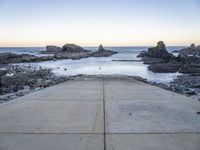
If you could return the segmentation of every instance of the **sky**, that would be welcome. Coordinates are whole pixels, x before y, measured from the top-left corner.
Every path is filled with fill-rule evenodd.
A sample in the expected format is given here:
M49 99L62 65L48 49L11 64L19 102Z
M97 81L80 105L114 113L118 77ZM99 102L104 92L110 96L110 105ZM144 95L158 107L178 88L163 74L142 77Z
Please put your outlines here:
M56 45L61 46L66 43L74 43L83 46L97 46L100 44L107 46L146 46L155 45L160 40L164 41L167 45L175 46L188 45L192 43L200 44L200 0L0 0L0 47L11 46L37 46Z

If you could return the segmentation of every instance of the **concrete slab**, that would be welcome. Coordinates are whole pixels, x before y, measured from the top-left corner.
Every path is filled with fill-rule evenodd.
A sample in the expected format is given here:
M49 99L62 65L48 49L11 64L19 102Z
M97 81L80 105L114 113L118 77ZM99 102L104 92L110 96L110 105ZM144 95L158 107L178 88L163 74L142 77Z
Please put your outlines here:
M111 78L105 78L104 82L100 76L98 79L88 77L87 79L81 78L75 81L69 81L28 95L10 102L6 103L0 105L0 150L47 150L63 149L72 150L101 150L105 149L112 150L130 150L134 149L141 150L147 149L148 150L177 150L187 149L194 150L199 149L200 129L200 116L196 113L200 111L200 103L191 99L132 79L126 80ZM106 147L104 147L104 141L106 141Z
M107 150L134 150L132 149L139 150L199 150L200 146L200 135L198 134L110 134L112 135L107 135L106 139Z
M77 89L78 90L102 90L102 81L100 80L73 80L65 82L58 84L60 85L56 85L56 88L59 90ZM64 87L66 88L63 88Z
M53 134L0 134L0 150L103 150L104 148L103 138L103 134Z
M0 133L103 133L103 106L102 102L98 101L89 101L91 102L83 101L84 102L78 101L17 101L9 105L6 105L0 109Z
M196 113L200 110L200 103L191 101L188 102L179 100L173 101L164 101L150 100L152 101L146 100L124 100L122 101L106 101L106 107L105 105L106 113L106 132L109 133L175 133L200 132L200 115Z
M102 88L103 87L102 82L98 81L73 81L75 82L70 81L58 85L47 88L44 90L38 91L31 94L25 96L19 99L28 100L74 100L72 101L78 100L82 100L80 101L86 100L88 101L93 100L91 101L95 100L102 101L103 97Z
M105 99L108 100L140 100L138 99L144 100L142 99L149 100L159 100L157 101L164 100L170 100L168 99L174 100L178 100L176 99L183 100L181 99L191 100L191 99L181 95L153 86L146 84L142 82L134 82L123 81L125 82L119 81L106 81L104 87L105 95Z

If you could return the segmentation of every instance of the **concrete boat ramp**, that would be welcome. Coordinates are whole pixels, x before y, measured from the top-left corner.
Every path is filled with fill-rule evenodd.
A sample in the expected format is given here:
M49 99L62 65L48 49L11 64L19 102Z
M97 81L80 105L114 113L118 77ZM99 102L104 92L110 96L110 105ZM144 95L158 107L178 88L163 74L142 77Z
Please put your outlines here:
M200 150L200 113L200 102L147 84L130 78L115 78L103 77L84 78L80 78L63 83L25 96L9 102L4 103L0 105L0 150Z

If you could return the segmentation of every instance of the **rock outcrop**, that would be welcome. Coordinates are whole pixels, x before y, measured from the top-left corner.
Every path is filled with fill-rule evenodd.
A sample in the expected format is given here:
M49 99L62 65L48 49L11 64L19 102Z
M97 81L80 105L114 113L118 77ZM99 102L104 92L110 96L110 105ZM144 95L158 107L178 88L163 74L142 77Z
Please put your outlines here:
M149 70L155 73L174 73L178 71L179 71L179 70L182 65L182 63L175 60L165 63L156 63L152 64L149 66L148 67Z
M193 95L199 95L200 97L200 76L187 75L187 74L185 75L181 75L179 76L171 82L170 82L169 86L169 90L171 90L178 93L190 96Z
M196 73L200 74L200 46L195 46L193 43L190 47L180 50L180 52L178 56L178 58L183 64L180 68L179 72L184 73L195 74L193 73L197 74Z
M92 55L94 57L107 57L117 53L118 52L110 51L112 50L107 50L101 45L100 45L97 51L93 52Z
M46 47L46 53L56 53L62 50L62 48L57 46L49 45L47 46Z
M44 61L53 60L53 56L44 56L38 57L34 55L25 54L17 55L19 54L7 53L0 53L0 64L16 63L29 62L39 62Z
M148 56L150 57L164 59L169 59L167 60L174 58L174 56L170 53L168 52L165 45L163 41L160 41L158 42L156 47L149 48L148 51Z
M145 52L147 53L143 52L139 55L138 56L138 57L142 57L142 61L143 60L145 64L163 63L166 63L170 61L170 60L175 58L176 57L171 54L171 52L170 54L167 50L165 45L163 41L160 41L158 42L156 47L149 48L147 52Z
M195 46L193 43L190 47L180 50L180 52L178 56L179 59L184 62L189 63L200 63L200 46Z
M38 56L26 54L16 55L18 54L6 53L0 53L0 64L16 63L29 62L38 62L51 60L64 59L79 59L91 57L108 57L112 55L118 53L109 50L105 50L102 45L100 46L98 51L90 51L83 48L74 44L66 44L62 48L55 46L47 46L45 51L40 52L43 54L52 54L50 55L42 56Z
M142 57L142 62L143 60L144 64L150 64L150 66L148 66L148 69L155 73L172 73L176 72L192 74L200 74L200 46L196 46L193 44L192 43L190 47L179 50L179 54L178 57L173 56L172 54L168 52L166 48L164 43L161 41L159 42L158 42L156 47L150 48L149 47L148 52L141 52L138 56L138 57Z
M77 45L73 44L65 44L62 48L62 52L71 53L76 53L87 52L91 52L87 50L86 50L83 48Z

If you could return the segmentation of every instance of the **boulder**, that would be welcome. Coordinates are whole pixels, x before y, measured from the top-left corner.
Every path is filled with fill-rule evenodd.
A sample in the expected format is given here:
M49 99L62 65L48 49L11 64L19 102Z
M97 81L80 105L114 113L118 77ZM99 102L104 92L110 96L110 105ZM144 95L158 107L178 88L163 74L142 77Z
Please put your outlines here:
M49 53L55 53L61 51L63 49L60 47L51 45L47 45L49 46L46 46L46 52Z
M200 46L196 46L193 44L189 47L181 50L178 56L178 58L182 61L186 63L200 63Z
M175 58L172 54L168 52L165 45L163 41L160 41L158 42L156 47L149 48L148 51L148 56L150 57L162 59L171 59Z
M143 60L145 64L163 63L166 63L175 58L176 57L171 54L171 52L170 54L167 50L165 45L163 41L160 41L158 42L156 47L149 48L147 52L144 51L140 53L137 57L142 57L142 61Z
M87 50L86 50L83 48L74 44L65 44L62 48L62 52L73 53L87 52L91 52Z

